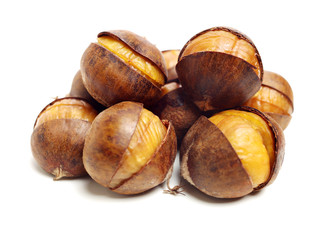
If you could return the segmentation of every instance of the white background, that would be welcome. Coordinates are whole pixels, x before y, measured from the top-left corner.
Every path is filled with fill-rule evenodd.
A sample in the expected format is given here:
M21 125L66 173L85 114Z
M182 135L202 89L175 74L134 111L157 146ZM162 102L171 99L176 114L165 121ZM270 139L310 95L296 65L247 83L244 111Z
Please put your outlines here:
M329 154L329 91L330 19L327 1L210 1L206 0L192 1L109 1L0 1L1 44L0 51L1 157L0 239L218 239L297 239L303 237L307 239L329 239L330 191L329 180L330 163ZM82 179L53 181L51 176L43 172L33 159L30 148L30 139L35 119L42 108L57 96L61 97L68 93L74 75L79 68L81 55L90 43L96 41L96 35L103 30L127 29L145 37L161 50L181 48L194 34L213 26L229 26L240 30L252 39L260 52L265 69L279 73L289 81L294 91L295 107L292 122L285 131L286 141L286 153L284 163L276 181L270 186L259 193L235 200L222 200L211 198L190 187L186 186L186 196L174 196L162 193L166 186L160 186L144 194L129 197L115 194L95 183L87 177ZM177 167L171 182L172 186L179 183Z

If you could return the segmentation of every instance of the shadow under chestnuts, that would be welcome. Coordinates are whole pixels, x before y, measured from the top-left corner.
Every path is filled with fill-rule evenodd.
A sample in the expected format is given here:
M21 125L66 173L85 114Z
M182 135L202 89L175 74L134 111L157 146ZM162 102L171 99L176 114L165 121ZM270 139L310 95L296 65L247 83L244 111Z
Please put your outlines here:
M161 51L145 38L126 30L117 30L105 31L98 34L96 43L91 43L82 55L79 69L72 81L71 89L65 98L57 99L44 108L38 116L31 137L31 148L34 157L43 170L53 175L55 180L65 177L77 177L88 175L96 182L114 192L126 195L138 194L149 190L170 179L176 155L179 149L180 175L195 188L209 196L217 198L239 198L268 186L275 180L283 163L285 143L283 131L289 124L293 110L293 93L288 81L278 74L264 70L260 55L252 40L239 31L224 27L214 27L197 33L180 49Z

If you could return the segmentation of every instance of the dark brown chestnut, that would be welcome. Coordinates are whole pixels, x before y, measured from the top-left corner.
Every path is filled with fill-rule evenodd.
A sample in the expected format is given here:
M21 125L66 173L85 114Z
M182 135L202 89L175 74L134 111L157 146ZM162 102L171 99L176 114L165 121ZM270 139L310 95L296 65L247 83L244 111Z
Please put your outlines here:
M105 108L105 107L96 101L88 92L83 84L82 75L81 76L81 71L79 70L74 77L73 81L72 82L71 89L68 95L66 96L71 97L73 97L82 98L86 100L96 109L100 112L104 110Z
M98 113L89 103L82 99L81 98L65 98L57 99L45 107L38 116L36 120L31 138L31 147L34 158L45 171L55 176L53 180L57 180L63 177L77 177L87 175L82 162L82 152L86 133L90 127L91 123Z
M178 145L180 145L182 139L185 134L188 130L199 117L201 114L198 108L192 103L188 97L184 92L180 84L175 82L171 82L166 84L162 87L162 91L161 98L155 106L153 106L152 110L160 119L165 120L169 120L173 125L176 133Z
M222 27L215 27L201 32L197 34L189 40L181 50L176 68L180 83L185 91L201 111L220 110L240 106L255 94L260 88L263 76L263 65L258 50L250 39L243 34L233 29Z
M178 57L180 53L180 50L163 50L162 53L164 57L168 73L168 77L167 81L168 83L174 81L178 82L178 76L175 68L178 61Z
M254 191L260 190L274 181L282 164L284 155L284 136L282 130L277 123L268 116L253 108L245 107L241 107L234 110L227 110L216 114L209 118L201 116L189 130L182 141L180 153L181 165L181 174L185 179L201 191L211 196L218 198L236 198L244 196Z
M115 30L98 33L98 43L91 43L84 53L81 60L81 72L84 85L91 96L103 105L107 107L122 101L134 101L143 103L147 106L153 104L160 93L160 88L165 84L167 77L167 71L164 58L161 52L152 44L144 38L126 30Z
M167 121L161 121L156 115L144 108L141 103L131 102L127 101L116 104L105 110L96 117L86 137L83 153L83 163L88 173L96 182L113 191L122 194L137 194L148 190L162 183L171 176L174 160L176 155L177 147L175 132L171 123Z
M283 130L287 127L291 120L294 108L293 101L293 92L290 85L287 80L280 75L269 71L265 71L262 85L260 89L252 98L247 101L244 105L252 107L266 113L279 123Z

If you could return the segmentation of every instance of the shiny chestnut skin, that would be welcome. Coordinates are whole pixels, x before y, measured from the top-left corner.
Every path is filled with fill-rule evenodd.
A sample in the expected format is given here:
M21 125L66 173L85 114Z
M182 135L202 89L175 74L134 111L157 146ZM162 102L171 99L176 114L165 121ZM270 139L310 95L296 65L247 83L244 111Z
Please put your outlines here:
M174 82L172 81L178 82L178 76L175 68L178 61L178 57L180 53L180 50L176 49L177 50L166 50L162 51L162 53L164 57L165 60L168 73L168 77L167 82Z
M268 179L257 187L253 188L251 180L247 172L244 168L237 154L229 141L219 128L210 121L205 116L201 116L188 131L182 142L180 151L181 169L181 175L191 184L201 191L210 196L218 198L237 198L242 197L252 192L260 190L269 185L276 179L283 162L285 141L282 129L272 118L256 109L248 107L240 107L236 110L251 112L256 114L266 121L273 132L274 136L274 145L275 160L270 169L270 173Z
M89 175L99 184L115 192L128 195L141 193L150 189L160 184L169 178L172 173L172 169L176 154L177 146L175 132L172 124L167 121L162 121L167 130L165 137L152 156L144 166L139 171L135 173L129 178L121 182L120 184L113 188L110 187L113 177L123 165L123 156L129 145L138 123L143 106L141 103L126 101L114 105L100 113L95 119L90 130L87 135L83 152L83 159L84 165Z
M197 34L189 40L181 50L176 68L180 83L187 94L198 107L201 111L221 110L239 106L253 96L259 89L261 85L263 74L263 65L258 51L250 38L236 30L224 27L215 27L203 31ZM248 56L255 58L257 67L248 62L242 58L230 53L220 52L216 50L197 51L190 54L185 55L186 51L195 40L208 34L219 33L224 32L230 34L236 38L236 41L241 41L255 53ZM205 45L205 39L198 44ZM207 45L213 47L211 42Z
M81 60L81 72L83 80L83 84L92 97L103 105L107 107L122 101L134 101L143 103L147 106L153 104L160 93L160 86L155 85L143 75L116 55L104 47L97 43L91 43L84 53ZM126 44L131 49L145 58L150 60L163 74L166 81L167 76L167 71L164 58L160 51L152 44L144 38L132 32L124 30L113 30L99 33L97 37L108 36L117 39Z
M68 95L68 97L73 97L82 98L89 102L92 106L100 112L104 110L105 108L105 107L96 101L88 92L83 84L83 82L81 72L79 69L73 79L70 91Z
M181 141L185 134L188 130L199 117L201 114L200 110L193 104L185 93L180 84L174 82L170 82L163 86L162 96L155 106L153 106L151 110L161 119L165 120L169 120L173 125L176 133L178 145L180 145ZM167 91L168 90L163 90L167 88L171 88Z
M58 119L53 119L45 121L39 122L43 114L47 114L47 110L56 105L65 102L65 104L72 104L72 108L77 109L73 111L80 111L79 108L84 109L81 111L86 111L86 114L90 114L93 118L97 115L97 111L84 99L69 97L54 100L41 111L36 120L31 138L31 148L33 156L43 170L53 175L55 181L64 177L78 177L87 175L86 171L83 165L82 159L82 155L85 138L85 136L91 125L91 119L69 118L59 114ZM68 110L66 115L71 115Z
M273 118L281 127L284 131L290 122L292 117L291 115L294 110L294 101L293 92L291 87L289 83L285 78L278 74L270 71L265 71L261 88L252 98L243 105L253 107L267 114Z

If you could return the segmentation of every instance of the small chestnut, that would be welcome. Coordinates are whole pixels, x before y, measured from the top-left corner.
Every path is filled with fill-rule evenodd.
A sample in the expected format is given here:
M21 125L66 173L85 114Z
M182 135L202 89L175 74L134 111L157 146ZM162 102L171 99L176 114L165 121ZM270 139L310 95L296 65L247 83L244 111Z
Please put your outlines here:
M101 111L105 109L105 107L99 103L90 95L86 89L83 84L82 78L81 71L79 70L74 77L73 81L72 82L71 89L68 95L66 96L71 97L73 97L82 98L86 100L96 109L100 112Z
M167 71L164 58L161 52L152 44L144 38L126 30L115 30L98 33L98 43L91 43L84 53L81 60L81 72L83 80L83 84L92 97L103 105L107 107L122 101L134 101L143 103L146 105L152 105L160 93L160 88L165 84L167 77Z
M178 57L180 52L180 50L163 50L162 53L164 57L168 73L168 77L167 82L171 82L174 81L178 82L178 76L175 68L178 61Z
M263 76L263 65L258 50L250 39L243 34L233 29L222 27L215 27L201 32L197 34L189 40L181 50L176 68L180 83L187 94L198 107L201 111L217 110L221 110L239 106L241 105L254 95L260 88Z
M180 153L181 163L181 174L190 183L203 192L211 196L219 198L236 198L244 196L254 191L260 190L274 181L282 164L284 155L284 136L282 130L275 121L261 112L255 109L247 107L241 107L236 109L223 111L216 114L209 118L201 116L189 130L182 141Z
M191 101L182 89L181 85L176 82L172 82L165 84L162 88L162 93L160 99L155 106L153 106L152 110L160 119L165 120L169 120L173 124L177 138L178 145L180 145L181 141L185 134L194 122L198 119L201 114L199 110Z
M250 99L243 105L249 106L257 109L270 115L273 119L279 123L283 130L286 128L291 120L294 107L293 102L293 93L290 85L287 80L278 74L269 71L265 71L262 85L259 91Z
M85 137L87 131L90 127L91 123L98 113L92 106L83 99L69 97L65 98L57 99L44 108L38 116L36 120L31 138L31 147L33 156L40 166L47 172L55 176L53 180L57 180L63 177L79 177L87 174L84 168L82 160L82 154Z
M148 190L160 184L171 176L174 160L176 155L177 147L175 132L171 123L167 121L161 121L158 117L148 110L140 103L126 101L114 105L100 113L95 119L86 137L83 153L83 162L87 172L96 182L113 191L122 194L137 194Z

